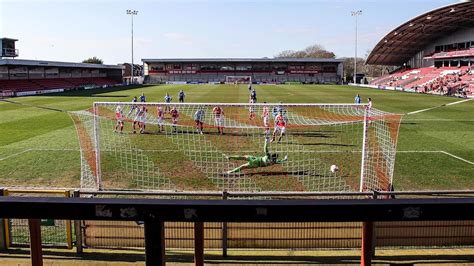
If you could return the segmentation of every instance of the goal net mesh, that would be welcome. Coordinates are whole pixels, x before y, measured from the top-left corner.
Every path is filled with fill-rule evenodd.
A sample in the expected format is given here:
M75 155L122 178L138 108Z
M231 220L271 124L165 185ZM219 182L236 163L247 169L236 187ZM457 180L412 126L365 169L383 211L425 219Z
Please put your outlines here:
M374 109L367 110L364 105L322 104L178 104L150 103L143 104L121 103L95 103L93 109L71 113L77 129L81 150L81 187L89 189L109 189L239 191L390 191L393 175L400 116ZM241 171L230 173L237 168L248 163L250 158L265 156L264 148L266 141L269 154L277 154L281 163L255 167L243 167ZM281 136L281 127L273 134L279 110L285 122L285 133ZM116 110L121 110L124 125L122 133L119 126L116 131ZM173 121L170 111L175 107L180 117ZM134 121L142 121L146 127L141 133L137 122L133 130ZM214 109L218 105L223 112L217 118ZM144 107L146 111L139 119L137 115ZM330 171L333 165L337 166L338 171ZM196 120L202 121L202 135L200 125ZM158 112L164 113L163 117L159 117ZM200 110L200 116L195 115Z

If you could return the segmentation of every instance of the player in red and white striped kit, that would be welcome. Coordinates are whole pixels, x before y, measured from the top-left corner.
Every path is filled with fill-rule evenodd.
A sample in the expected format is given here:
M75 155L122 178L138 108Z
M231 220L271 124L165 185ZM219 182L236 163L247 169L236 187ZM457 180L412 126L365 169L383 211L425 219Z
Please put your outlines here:
M158 106L157 109L157 119L159 132L162 132L164 130L163 125L164 116L165 112L163 110L161 106Z
M138 123L140 130L140 134L144 134L145 133L146 121L147 110L145 106L143 106L140 110L137 115L138 117Z
M213 109L214 118L215 122L215 126L217 127L219 135L220 134L224 134L223 129L223 117L224 113L223 109L219 106L215 106Z
M115 128L115 132L117 132L118 128L120 128L120 133L124 132L123 131L124 123L123 119L124 120L123 110L122 110L121 106L117 106L115 114L116 122Z
M253 120L254 119L256 115L255 114L255 107L253 106L254 102L253 98L250 95L249 97L249 105L250 103L249 110L249 120Z
M176 134L177 130L176 124L178 123L179 113L177 109L176 110L176 106L174 106L170 112L172 120L173 126L173 130Z
M281 110L275 118L275 127L272 135L272 139L271 142L275 141L276 134L279 133L279 137L278 142L280 142L282 137L285 133L286 129L286 120L282 113L282 111Z

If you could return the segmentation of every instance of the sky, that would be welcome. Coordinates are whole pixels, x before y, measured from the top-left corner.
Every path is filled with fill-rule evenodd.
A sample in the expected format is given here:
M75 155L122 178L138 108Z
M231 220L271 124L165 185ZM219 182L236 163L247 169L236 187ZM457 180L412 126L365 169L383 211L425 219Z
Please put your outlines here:
M362 14L358 19L358 55L363 57L384 36L394 28L410 19L435 8L457 2L442 0L261 0L137 0L133 1L111 0L0 0L0 36L19 39L17 43L21 59L29 59L78 62L93 56L103 59L105 64L116 64L131 61L131 17L125 13L127 9L138 10L138 15L134 17L134 63L141 63L141 58L251 58L272 57L284 50L298 50L317 43L334 52L337 57L354 57L355 47L355 18L351 16L351 11L362 10Z

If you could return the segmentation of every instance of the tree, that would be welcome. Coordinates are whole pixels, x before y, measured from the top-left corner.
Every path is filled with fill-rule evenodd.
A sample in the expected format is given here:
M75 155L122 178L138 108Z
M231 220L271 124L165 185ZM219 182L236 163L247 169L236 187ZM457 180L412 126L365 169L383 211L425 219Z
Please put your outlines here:
M337 56L332 52L328 51L324 49L324 47L318 44L314 44L314 45L309 46L303 51L306 53L307 57L322 58L333 58L333 59Z
M392 66L380 65L365 65L365 72L366 76L374 78L377 77L387 74L395 69L396 68ZM371 52L371 50L366 51L365 60L367 59Z
M98 58L94 56L95 57L89 58L87 59L82 61L82 63L97 64L103 64L103 60Z
M281 52L274 57L278 58L334 58L336 57L334 53L330 51L328 51L322 46L318 44L314 44L305 48L304 50L295 51L293 50L286 50Z
M352 57L347 57L343 58L340 58L344 60L343 65L343 70L346 81L351 81L353 80L354 68L354 58ZM365 59L363 58L357 58L357 73L360 74L365 74L366 70L364 65L365 63Z
M357 57L357 74L364 74L370 82L370 78L374 78L386 75L391 71L395 69L395 68L391 66L379 65L369 65L365 63L367 58L371 51L369 49L366 53L364 58ZM344 75L347 80L352 80L353 75L354 71L354 57L346 57L340 59L344 59L343 66Z

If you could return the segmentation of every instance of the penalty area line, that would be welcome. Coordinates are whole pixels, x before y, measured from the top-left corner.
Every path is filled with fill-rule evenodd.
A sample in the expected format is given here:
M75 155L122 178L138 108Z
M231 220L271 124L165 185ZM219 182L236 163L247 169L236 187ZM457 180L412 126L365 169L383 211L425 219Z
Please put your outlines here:
M462 100L446 104L443 104L441 105L428 108L415 111L407 113L406 114L406 115L410 115L419 113L428 111L439 108L453 105L458 104L472 100L473 99L466 99Z
M442 153L457 159L472 165L474 165L474 162L472 162L463 158L460 157L452 154L445 151L442 151Z
M1 161L17 156L27 152L31 151L31 149L28 149L24 150L20 152L6 156L7 157L0 158L0 162Z
M44 152L52 151L56 152L61 151L61 152L68 151L80 152L80 150L78 149L58 149L50 148L52 149L44 148L31 148L12 154L11 154L5 157L0 158L0 161L3 161L20 155L25 153L39 151L46 151Z
M461 157L457 156L445 151L439 150L441 151L397 151L397 153L439 153L444 154L451 157L461 161L467 163L471 165L474 165L474 162L468 160Z

